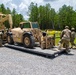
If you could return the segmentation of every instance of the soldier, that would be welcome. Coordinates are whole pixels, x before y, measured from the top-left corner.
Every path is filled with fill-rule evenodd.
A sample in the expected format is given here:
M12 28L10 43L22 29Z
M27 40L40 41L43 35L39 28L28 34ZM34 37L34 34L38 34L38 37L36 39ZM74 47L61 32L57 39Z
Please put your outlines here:
M58 48L58 50L59 48L60 50L63 43L63 47L67 49L66 50L67 53L70 52L69 48L69 44L71 37L71 31L70 31L68 26L65 26L65 28L61 33L60 39L61 38Z
M75 37L75 33L76 35L75 30L74 28L71 28L71 41L70 39L71 44L71 48L73 48L73 46L76 46L75 42L74 44Z

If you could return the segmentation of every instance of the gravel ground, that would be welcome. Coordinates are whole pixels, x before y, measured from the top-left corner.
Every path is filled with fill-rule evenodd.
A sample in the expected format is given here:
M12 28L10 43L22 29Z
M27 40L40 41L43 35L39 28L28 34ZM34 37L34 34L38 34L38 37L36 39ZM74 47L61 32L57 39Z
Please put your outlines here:
M27 53L12 49L4 47L1 47L0 50L0 75L76 75L76 50L72 50L73 53L69 55L63 54L62 55L57 57L53 59L43 58L45 57L38 56L31 54Z

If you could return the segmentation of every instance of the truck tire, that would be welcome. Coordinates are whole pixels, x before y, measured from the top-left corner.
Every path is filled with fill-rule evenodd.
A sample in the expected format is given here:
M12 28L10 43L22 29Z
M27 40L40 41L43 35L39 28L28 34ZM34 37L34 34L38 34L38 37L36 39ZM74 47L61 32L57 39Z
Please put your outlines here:
M24 47L29 48L33 48L35 44L34 39L34 37L33 36L28 34L29 35L24 35L23 40Z
M0 38L0 47L2 47L2 40Z
M8 35L7 38L8 45L9 44L14 44L13 40L12 35Z

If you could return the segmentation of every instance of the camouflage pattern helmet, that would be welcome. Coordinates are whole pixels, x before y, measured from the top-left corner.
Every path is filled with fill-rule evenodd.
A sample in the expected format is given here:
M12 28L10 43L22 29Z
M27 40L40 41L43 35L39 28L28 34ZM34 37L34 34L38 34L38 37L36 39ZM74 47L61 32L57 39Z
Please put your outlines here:
M71 30L75 30L75 28L71 28Z
M69 29L69 26L65 26L66 29Z

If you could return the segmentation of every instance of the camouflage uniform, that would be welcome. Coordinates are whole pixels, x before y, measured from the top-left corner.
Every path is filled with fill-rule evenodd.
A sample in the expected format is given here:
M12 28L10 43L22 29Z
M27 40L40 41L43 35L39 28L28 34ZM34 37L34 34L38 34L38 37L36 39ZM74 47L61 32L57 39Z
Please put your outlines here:
M64 30L62 31L61 35L60 39L61 38L58 49L61 49L62 43L63 45L63 47L66 48L67 52L68 50L69 44L71 36L71 32L68 28L70 27L66 26Z
M74 42L75 38L75 33L76 35L75 30L73 27L71 30L71 42L70 40L71 44L71 48L73 48L73 46L76 46Z
M54 44L54 38L51 36L47 36L47 34L43 33L43 36L41 36L41 48L44 49L49 49L53 47L54 46L53 42Z

